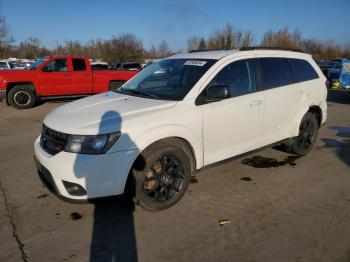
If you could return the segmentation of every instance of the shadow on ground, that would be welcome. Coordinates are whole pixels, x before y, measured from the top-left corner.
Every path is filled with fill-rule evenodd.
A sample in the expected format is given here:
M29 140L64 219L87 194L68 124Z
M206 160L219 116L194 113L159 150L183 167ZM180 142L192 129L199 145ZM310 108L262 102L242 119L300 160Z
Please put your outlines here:
M101 261L105 262L114 261L138 261L133 217L134 205L129 197L120 197L119 198L115 198L100 200L95 203L93 230L90 251L90 262Z
M332 126L328 128L337 132L336 135L341 138L337 139L325 138L321 138L321 140L325 143L323 147L328 148L336 148L337 150L337 156L345 163L349 166L350 166L350 139L346 139L350 137L350 128L348 127L336 126Z

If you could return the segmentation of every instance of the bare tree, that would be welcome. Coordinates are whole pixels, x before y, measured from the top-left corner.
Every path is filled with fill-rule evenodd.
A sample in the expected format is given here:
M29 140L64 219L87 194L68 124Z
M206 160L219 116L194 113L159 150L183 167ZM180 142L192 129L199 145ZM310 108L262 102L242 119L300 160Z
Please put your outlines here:
M295 32L290 32L287 26L282 29L275 32L271 31L271 30L265 33L263 39L261 43L261 46L282 47L283 48L300 48L302 43L302 39L301 34L298 30L293 31Z
M164 40L162 40L158 47L158 55L161 59L162 58L169 56L171 53L168 43Z
M207 49L207 44L204 38L201 38L200 40L198 49L200 50L204 50Z
M33 58L35 59L41 56L48 51L47 50L47 49L43 47L42 43L39 39L34 37L31 37L26 40L21 42L17 48L17 53L19 57L24 58Z
M10 33L5 17L0 15L0 57L4 58L9 56L10 54L12 49L11 45L14 41L12 35L11 37Z
M148 58L150 58L155 59L153 58L158 58L158 56L156 48L153 43L152 45L151 43L151 46L148 51L147 54Z
M199 49L199 47L201 39L199 37L193 36L189 38L188 37L187 44L187 49L188 51L195 50Z

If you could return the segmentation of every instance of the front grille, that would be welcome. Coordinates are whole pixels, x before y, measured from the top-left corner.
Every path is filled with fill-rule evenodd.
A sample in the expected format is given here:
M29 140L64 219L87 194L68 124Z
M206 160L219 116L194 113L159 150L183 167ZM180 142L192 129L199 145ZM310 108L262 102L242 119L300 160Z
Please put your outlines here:
M41 147L48 153L52 155L54 155L62 151L63 151L64 148L68 138L68 135L51 129L44 125L43 125L40 142Z

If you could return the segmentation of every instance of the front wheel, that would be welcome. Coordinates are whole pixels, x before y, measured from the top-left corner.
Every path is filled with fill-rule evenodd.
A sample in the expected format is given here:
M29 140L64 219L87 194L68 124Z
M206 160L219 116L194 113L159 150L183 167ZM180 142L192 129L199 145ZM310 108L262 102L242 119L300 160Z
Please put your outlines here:
M36 101L36 97L35 93L31 90L32 86L28 85L20 85L14 87L9 91L8 96L8 102L9 104L17 109L26 109L31 108L35 105Z
M318 132L318 122L316 117L314 113L309 112L304 115L299 128L299 132L298 136L293 138L291 142L287 147L287 151L294 154L302 156L303 155L307 154L313 147L316 141Z
M170 146L158 147L150 150L143 155L143 167L134 169L135 190L137 202L143 209L150 211L159 211L170 207L177 203L183 196L189 184L191 176L191 166L189 157L184 151L176 147L169 145Z

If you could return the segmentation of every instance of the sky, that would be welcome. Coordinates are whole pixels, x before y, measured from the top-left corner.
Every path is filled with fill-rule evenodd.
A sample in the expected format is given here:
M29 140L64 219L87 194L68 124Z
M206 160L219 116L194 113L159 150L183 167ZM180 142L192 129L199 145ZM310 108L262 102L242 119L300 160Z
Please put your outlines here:
M58 0L0 0L0 12L5 18L16 43L31 37L38 37L47 48L54 48L57 42L63 42L67 40L77 40L84 43L91 39L108 39L123 33L133 33L142 41L147 50L152 43L156 45L165 39L173 50L186 49L186 41L191 36L197 36L206 38L217 28L222 28L227 23L238 29L253 31L255 44L259 44L265 32L271 30L277 30L286 26L293 30L298 29L304 38L312 38L326 41L330 40L343 44L350 43L350 14L350 0L247 0L232 1L218 0L203 1L195 0L190 1L182 0L171 1L167 0L129 0L99 0Z

